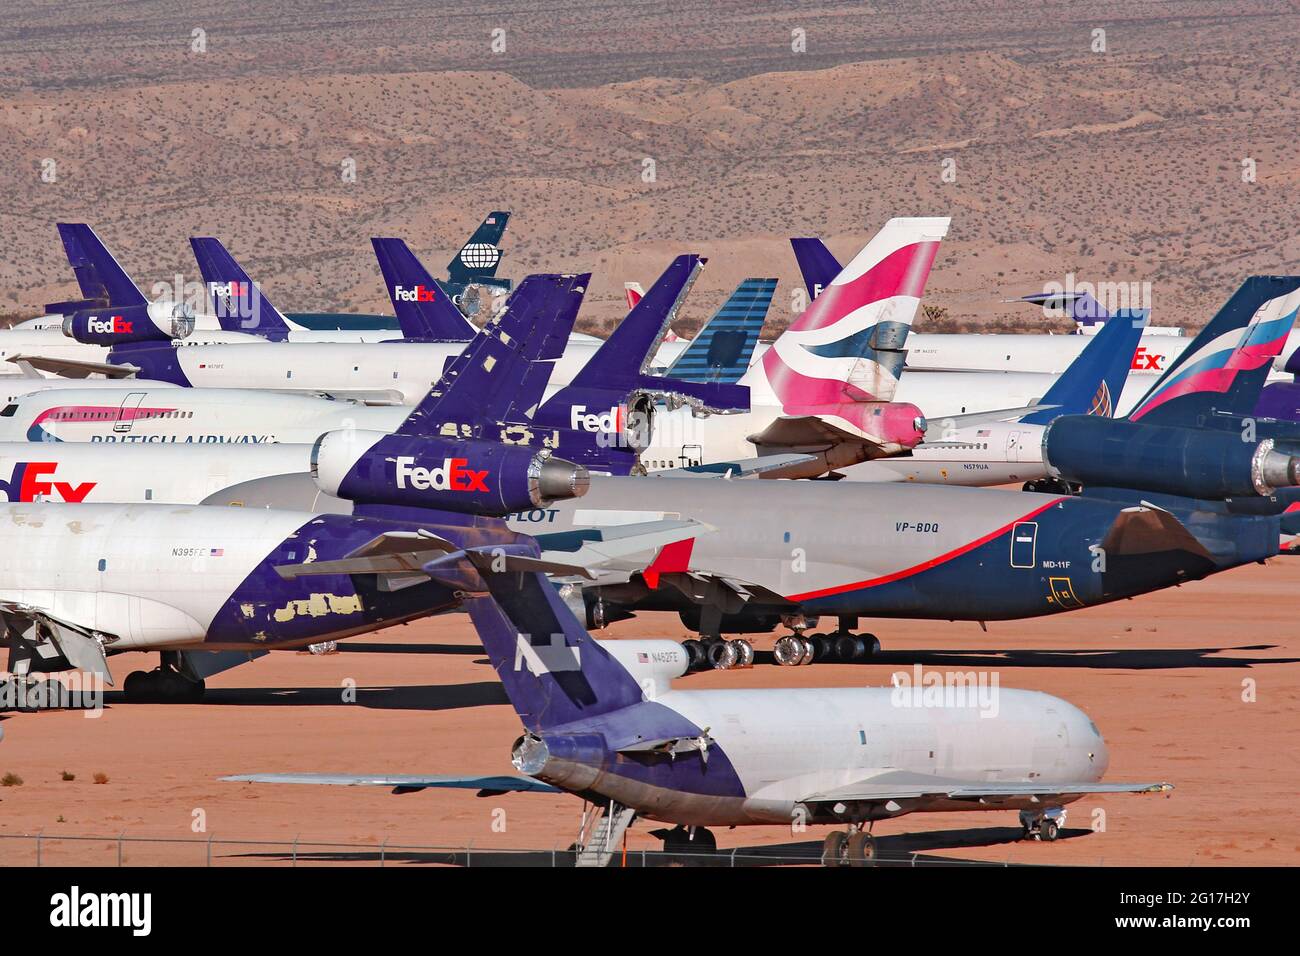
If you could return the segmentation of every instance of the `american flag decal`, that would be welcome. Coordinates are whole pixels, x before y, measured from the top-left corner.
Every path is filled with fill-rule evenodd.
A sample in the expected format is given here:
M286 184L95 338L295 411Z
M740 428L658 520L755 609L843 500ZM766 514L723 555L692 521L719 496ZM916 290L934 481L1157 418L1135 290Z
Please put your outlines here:
M639 663L650 663L649 655L643 652L638 652L637 658Z
M217 557L224 556L224 548L211 548L210 551L210 556Z

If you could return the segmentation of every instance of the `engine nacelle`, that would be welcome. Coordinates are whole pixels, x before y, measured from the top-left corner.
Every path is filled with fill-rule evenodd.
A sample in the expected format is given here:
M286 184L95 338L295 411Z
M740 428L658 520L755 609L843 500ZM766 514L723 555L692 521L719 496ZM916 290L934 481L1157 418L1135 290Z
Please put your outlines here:
M630 450L635 454L649 447L655 407L653 399L644 393L634 392L630 394L606 389L570 389L565 392L566 402L545 402L534 415L533 424L542 428L551 428L588 435L596 447Z
M186 338L193 332L195 325L194 311L187 305L160 299L147 305L122 308L89 309L76 312L63 318L63 333L85 344L109 346L132 343L161 342Z
M1300 485L1300 458L1277 449L1272 439L1245 441L1240 431L1151 425L1094 416L1072 415L1059 417L1046 428L1043 438L1043 459L1049 475L1085 485L1120 487L1206 499L1272 495L1276 489Z
M497 517L519 511L546 507L555 501L581 496L588 490L590 479L586 468L541 450L481 440L411 436L349 429L326 432L313 446L310 471L319 489L329 494L358 502L432 508Z

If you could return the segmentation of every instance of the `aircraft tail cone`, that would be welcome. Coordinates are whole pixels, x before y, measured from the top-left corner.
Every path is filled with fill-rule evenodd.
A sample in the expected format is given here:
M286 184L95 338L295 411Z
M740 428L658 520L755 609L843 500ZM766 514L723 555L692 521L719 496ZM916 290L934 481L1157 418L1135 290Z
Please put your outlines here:
M540 506L552 501L569 499L585 495L590 488L590 475L586 466L553 456L533 461L536 470L535 479L534 498Z

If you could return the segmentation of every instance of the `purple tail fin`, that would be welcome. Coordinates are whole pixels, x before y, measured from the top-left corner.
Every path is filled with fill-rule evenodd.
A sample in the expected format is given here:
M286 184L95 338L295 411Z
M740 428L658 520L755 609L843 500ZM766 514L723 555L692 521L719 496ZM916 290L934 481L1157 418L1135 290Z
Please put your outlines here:
M1111 315L1087 290L1047 293L1039 293L1023 296L1018 300L1040 305L1045 309L1058 309L1064 311L1080 326L1103 325Z
M528 421L524 413L539 403L555 359L562 355L591 275L532 275L521 282L500 314L488 323L461 354L448 365L440 379L397 430L404 435L438 435L446 422L475 425Z
M467 608L484 648L525 728L537 732L639 704L643 698L641 688L631 674L592 639L545 576L538 572L482 574L492 595L468 600Z
M810 301L816 298L836 277L842 270L842 265L818 237L790 238L790 240Z
M282 341L288 337L290 327L282 315L230 254L218 239L210 237L192 237L190 241L209 296L210 304L223 330L257 335L273 341Z
M477 330L460 312L441 287L433 278L403 240L396 238L373 237L371 241L404 337L411 340L459 342L471 340Z
M120 307L148 305L148 301L125 271L117 262L92 229L86 223L58 223L57 227L63 242L67 257L85 299L95 304Z

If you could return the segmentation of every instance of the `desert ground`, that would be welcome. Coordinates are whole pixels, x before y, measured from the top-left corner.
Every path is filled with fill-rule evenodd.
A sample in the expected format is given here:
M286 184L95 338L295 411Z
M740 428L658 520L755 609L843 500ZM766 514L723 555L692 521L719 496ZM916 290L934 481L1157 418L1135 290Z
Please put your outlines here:
M712 258L681 321L684 331L707 317L743 275L780 276L769 334L783 326L800 305L789 235L819 235L848 257L891 215L953 215L954 224L934 269L919 329L1060 327L1004 299L1068 280L1132 284L1158 324L1201 326L1245 274L1286 270L1296 259L1300 164L1293 147L1300 83L1290 65L1300 20L1295 4L1274 2L1014 2L618 4L529 2L501 10L470 3L211 3L59 4L46 0L5 12L0 52L0 312L23 317L74 292L52 222L89 220L149 292L197 281L187 236L221 237L281 308L389 311L367 237L401 235L439 272L486 209L513 209L502 273L594 270L582 326L599 331L620 316L624 280L651 281L675 253L697 251Z
M471 791L433 790L395 796L384 788L221 783L222 775L278 771L331 771L343 773L512 773L508 753L521 728L463 615L431 620L340 644L337 655L278 653L212 679L203 705L129 705L113 692L97 720L70 711L14 714L3 720L0 772L21 777L21 785L0 788L0 864L35 863L36 840L8 837L41 834L43 864L117 865L119 836L172 838L189 844L122 843L123 865L205 863L208 840L272 841L269 845L211 847L213 865L279 865L306 864L466 865L508 862L545 865L574 839L583 805L576 798L535 793L479 798ZM761 659L752 670L692 675L679 687L884 686L893 671L912 668L995 672L1002 686L1039 689L1068 699L1088 712L1109 742L1112 780L1173 782L1173 794L1087 798L1070 806L1065 837L1055 843L1019 842L1014 812L919 814L875 824L882 855L924 865L955 861L1096 865L1293 865L1300 861L1300 839L1284 820L1300 784L1293 721L1300 694L1300 644L1292 632L1300 560L1281 558L1144 598L1040 620L991 624L987 634L971 623L874 621L885 650L870 664L779 668ZM720 849L753 866L758 854L814 858L826 828L753 827L717 832ZM686 636L676 618L658 613L618 624L600 636ZM629 855L659 847L643 821L628 832ZM118 679L147 660L126 655L112 659ZM1104 833L1092 830L1096 809L1104 810ZM66 836L104 836L98 843L60 840ZM347 681L356 682L355 703L343 700Z

